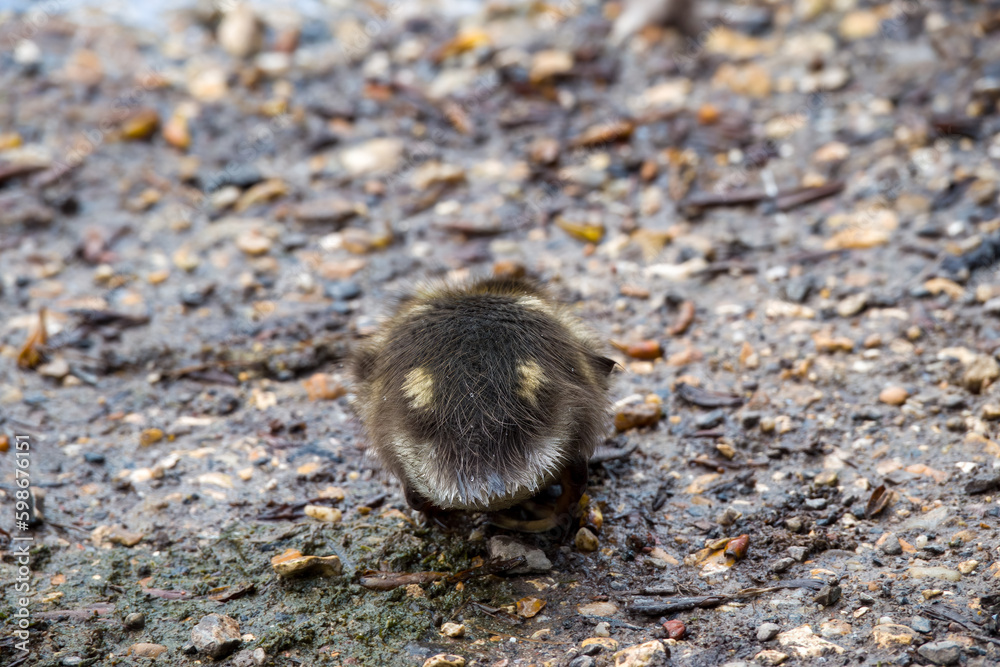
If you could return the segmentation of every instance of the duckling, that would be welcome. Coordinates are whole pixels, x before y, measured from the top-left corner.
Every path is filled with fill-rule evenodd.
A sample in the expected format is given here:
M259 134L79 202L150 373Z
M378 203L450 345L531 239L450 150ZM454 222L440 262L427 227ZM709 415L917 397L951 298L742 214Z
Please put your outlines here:
M610 416L609 385L615 362L603 356L601 340L535 283L521 279L486 278L461 284L428 286L400 300L393 315L374 337L354 351L351 366L356 380L354 406L369 438L369 452L402 483L407 504L433 518L454 511L499 512L529 499L556 483L563 491L548 517L527 521L493 514L498 525L533 532L548 530L572 514L587 485L588 460L607 433Z

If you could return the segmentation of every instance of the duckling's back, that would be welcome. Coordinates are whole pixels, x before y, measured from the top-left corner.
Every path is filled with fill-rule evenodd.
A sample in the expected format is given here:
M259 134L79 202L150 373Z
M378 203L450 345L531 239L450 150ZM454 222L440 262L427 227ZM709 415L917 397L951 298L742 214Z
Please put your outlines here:
M493 510L507 507L536 493L553 481L569 460L589 457L605 432L608 409L606 395L611 362L595 351L600 345L586 329L534 286L522 281L486 280L461 288L448 287L427 290L406 300L380 336L357 356L359 412L369 431L375 453L415 493L439 508Z

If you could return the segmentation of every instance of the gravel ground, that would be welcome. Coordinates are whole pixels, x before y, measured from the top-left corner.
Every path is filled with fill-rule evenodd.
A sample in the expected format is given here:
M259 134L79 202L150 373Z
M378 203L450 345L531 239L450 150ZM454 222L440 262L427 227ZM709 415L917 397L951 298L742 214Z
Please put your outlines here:
M995 3L795 1L675 3L644 2L280 3L207 3L127 18L74 2L51 0L26 13L0 12L0 435L3 620L0 659L4 665L223 664L240 665L561 665L997 664L1000 659L1000 389L1000 274L1000 7ZM407 508L398 485L366 460L343 360L353 344L373 332L390 299L422 279L494 274L535 276L601 333L622 369L614 386L615 430L591 467L587 508L568 536L511 534L470 515L452 533L428 527ZM495 561L521 554L528 562L505 572Z

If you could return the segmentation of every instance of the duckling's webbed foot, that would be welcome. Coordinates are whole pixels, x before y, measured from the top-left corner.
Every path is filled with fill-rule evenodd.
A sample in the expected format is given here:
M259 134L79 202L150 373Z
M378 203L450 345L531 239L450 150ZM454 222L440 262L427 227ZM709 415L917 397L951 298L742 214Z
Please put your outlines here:
M409 485L404 483L404 495L408 505L413 509L422 513L427 524L449 532L457 530L456 513L452 511L440 508L424 497Z
M505 529L529 533L542 533L552 531L558 531L560 539L565 540L572 532L579 514L579 502L586 489L588 478L588 465L585 459L580 458L569 463L560 475L559 484L561 491L560 495L554 499L545 491L515 507L491 514L489 523Z

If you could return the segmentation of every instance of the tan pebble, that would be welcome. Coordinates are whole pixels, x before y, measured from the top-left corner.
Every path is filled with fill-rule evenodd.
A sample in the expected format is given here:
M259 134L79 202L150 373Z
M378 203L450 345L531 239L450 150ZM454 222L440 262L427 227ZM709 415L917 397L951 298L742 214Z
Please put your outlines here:
M262 255L270 251L273 242L267 237L254 230L252 230L238 236L235 241L236 245L240 250L248 255L255 256Z
M852 630L852 626L844 620L835 619L821 623L820 630L820 635L827 638L840 637L850 634Z
M144 535L138 532L128 530L121 526L114 526L106 534L105 539L109 542L122 545L127 547L131 547L137 544L143 539Z
M771 93L772 85L770 74L767 69L758 63L736 64L726 62L719 67L712 79L713 86L727 88L736 94L759 98L767 97Z
M813 153L813 160L819 163L839 162L846 159L850 154L850 150L848 146L841 142L831 142L822 146Z
M532 162L546 165L555 163L558 160L561 148L559 141L552 137L540 137L531 144L528 149L528 155Z
M938 277L928 280L924 283L924 287L933 295L937 295L943 292L954 300L958 300L962 298L964 294L964 288L959 284L945 278Z
M904 404L909 397L909 393L905 388L898 386L891 386L882 390L879 395L879 400L883 403L890 405L897 406Z
M423 191L439 185L450 185L459 184L465 181L465 169L457 165L446 164L436 161L429 161L419 166L412 174L409 179L412 187L417 190Z
M422 667L463 667L466 663L465 659L461 656L449 654L439 654L429 658L424 662Z
M405 148L404 142L397 138L377 138L343 149L340 154L340 163L351 176L359 176L376 175L394 171L399 165L402 159Z
M123 123L121 131L123 139L132 140L140 140L148 138L155 131L159 125L159 115L154 109L148 108L144 108L138 110L134 113Z
M813 337L814 343L818 352L826 354L834 353L839 351L848 352L853 351L854 343L850 338L844 337L832 337L817 333Z
M881 335L877 333L874 333L865 338L864 343L864 347L867 349L872 349L877 348L881 346L883 341Z
M559 50L543 50L534 54L529 72L529 78L532 83L540 83L556 76L565 74L571 71L574 65L574 58L571 52Z
M736 450L731 444L727 443L720 443L716 445L716 450L728 460L733 460L736 454Z
M613 602L607 601L600 601L579 605L576 611L582 616L605 617L611 616L618 612L618 607Z
M892 646L907 645L911 644L916 637L915 631L906 626L888 623L874 626L872 630L872 637L875 641L876 645L881 648L887 648Z
M875 36L878 33L881 20L879 14L871 10L864 9L851 11L844 15L840 23L838 30L840 36L847 40L857 40Z
M983 354L984 355L978 355L966 369L962 380L965 387L972 393L979 393L995 381L1000 375L1000 364L991 356Z
M763 665L772 666L780 665L788 659L789 655L780 651L769 649L760 651L753 659Z
M342 513L339 509L315 505L306 505L303 512L308 516L320 521L332 523L337 523L341 521L342 517Z
M825 470L816 475L814 481L817 486L833 486L837 485L839 478L838 472L834 470Z
M524 277L526 270L523 264L515 260L499 260L494 263L492 271L495 277L504 278L516 279Z
M663 664L667 659L667 652L662 642L654 640L648 642L623 649L614 654L616 667L650 667Z
M179 269L190 272L196 269L200 263L200 259L192 249L186 246L182 246L173 253L172 259L174 263Z
M308 462L301 465L296 469L296 474L299 476L307 476L312 474L319 470L322 467L320 463L314 461L312 462Z
M67 376L70 372L70 367L67 361L61 357L57 357L49 362L38 366L36 370L40 375L56 379L61 379Z
M154 659L167 652L168 650L166 646L150 643L138 643L131 646L127 651L127 655L138 657L150 658Z
M790 417L786 415L780 415L774 419L776 434L782 435L792 431L795 427Z
M253 54L261 48L263 37L263 27L252 8L247 3L235 3L230 11L226 12L219 24L217 30L216 37L221 47L232 56L239 58L245 58Z
M245 481L249 481L253 476L254 471L253 467L247 467L238 471L237 474L241 480Z
M202 485L219 486L217 487L230 489L234 488L232 479L228 474L217 472L207 472L198 476L198 483Z
M626 120L621 120L590 126L579 135L573 138L570 145L575 148L591 147L625 139L629 137L634 129L634 123Z
M620 432L623 432L633 428L647 427L655 425L662 418L662 409L660 405L652 403L643 403L625 406L615 414L614 421L615 428Z
M451 622L446 622L441 625L440 632L443 635L452 638L462 638L465 634L466 630L465 625Z
M909 568L908 573L910 577L915 579L924 578L933 578L956 582L961 579L961 572L944 567L924 567L916 566Z
M310 401L327 400L335 400L345 395L347 391L345 386L341 383L331 378L326 373L316 373L302 383L307 392L308 397Z
M256 184L244 192L236 202L233 207L236 212L242 212L255 205L272 201L288 194L289 188L287 184L281 179L271 179L260 183Z
M991 421L1000 420L1000 404L990 403L992 404L987 404L982 407L982 418Z
M979 561L975 560L967 560L962 562L957 566L959 571L963 574L968 575L975 571L979 564Z
M576 535L575 544L578 550L584 552L592 552L597 550L599 546L598 538L587 527L581 527Z
M837 304L836 309L839 316L847 318L858 314L866 308L868 302L869 296L866 292L861 292L856 294L846 297Z
M188 125L188 120L184 115L174 114L163 127L162 133L165 141L170 145L183 150L189 148L191 141L191 137Z
M5 151L11 149L20 147L22 144L22 137L17 133L0 133L0 151Z
M867 249L887 244L892 236L888 230L863 227L851 227L837 232L824 243L824 249L829 250L858 249Z
M327 224L337 227L353 217L367 215L368 211L367 206L336 196L328 196L301 203L294 207L292 214L297 220L308 223Z
M329 486L319 491L318 497L331 500L335 502L339 502L344 500L346 496L345 490L340 487Z
M156 428L144 429L140 434L139 441L140 446L148 446L156 443L163 439L164 433L162 429Z
M162 270L154 271L147 275L147 280L150 284L155 285L161 284L169 278L170 273L168 269L164 269Z
M598 637L591 637L581 641L581 648L586 648L589 646L596 645L600 646L609 651L617 651L619 645L618 641L612 638Z

